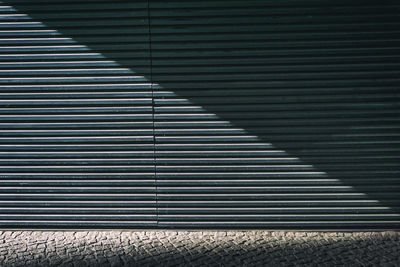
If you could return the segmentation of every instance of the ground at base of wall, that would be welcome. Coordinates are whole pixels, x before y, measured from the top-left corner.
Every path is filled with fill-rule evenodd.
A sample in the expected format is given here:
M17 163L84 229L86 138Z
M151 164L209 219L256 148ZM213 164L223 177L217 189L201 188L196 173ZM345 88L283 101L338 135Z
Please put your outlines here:
M294 232L272 231L0 231L0 266L152 266L344 266L400 266L400 232Z

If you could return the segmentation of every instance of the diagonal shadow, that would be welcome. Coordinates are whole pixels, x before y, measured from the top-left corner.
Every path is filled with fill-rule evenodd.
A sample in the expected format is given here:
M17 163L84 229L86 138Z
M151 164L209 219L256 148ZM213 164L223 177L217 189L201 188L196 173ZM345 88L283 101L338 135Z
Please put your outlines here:
M280 2L279 6L263 1L236 1L190 2L186 3L155 1L150 2L150 22L147 17L147 1L121 2L125 9L108 1L71 1L67 4L45 1L40 6L27 1L6 1L20 11L73 39L78 43L82 44L140 75L146 76L163 89L155 90L156 106L162 108L165 102L172 106L176 96L167 94L163 90L173 91L178 96L184 98L266 142L270 143L324 172L331 178L336 179L386 206L399 211L400 182L399 177L399 112L400 20L397 14L399 7L395 2L383 2L371 1L363 5L343 2L339 3L304 1L293 6L291 1ZM144 44L135 42L136 36L148 36L148 23L151 31L151 74L147 73L148 47ZM112 23L117 17L120 24ZM67 47L61 52L69 52Z

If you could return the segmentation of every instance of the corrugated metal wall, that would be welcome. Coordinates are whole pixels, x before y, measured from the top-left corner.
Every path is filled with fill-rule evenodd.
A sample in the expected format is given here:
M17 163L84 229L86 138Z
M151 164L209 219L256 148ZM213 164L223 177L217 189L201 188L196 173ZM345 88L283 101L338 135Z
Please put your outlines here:
M152 99L151 84L143 75L149 74L150 69L147 1L109 3L105 1L10 1L1 5L0 42L0 81L1 85L0 116L0 164L0 227L156 227L156 213ZM137 69L142 75L137 74L128 67L122 67L116 58L131 62L133 70ZM107 57L100 50L108 51Z
M13 0L2 3L0 20L1 145L0 225L4 227L98 227L265 228L318 229L337 228L398 228L400 224L399 206L400 196L399 94L400 52L399 3L386 1L278 1L112 1L39 1Z
M398 214L399 194L399 104L400 44L399 5L374 1L360 3L346 1L158 1L150 0L152 80L159 85L155 88L155 109L159 222L161 227L258 227L275 228L398 227L400 218Z

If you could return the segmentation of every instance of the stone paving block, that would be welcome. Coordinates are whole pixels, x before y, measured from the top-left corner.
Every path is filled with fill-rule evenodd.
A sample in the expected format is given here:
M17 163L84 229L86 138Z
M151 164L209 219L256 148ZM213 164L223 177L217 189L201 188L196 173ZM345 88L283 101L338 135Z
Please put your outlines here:
M89 231L0 231L0 267L17 266L153 266L400 266L400 232L356 232L352 233L334 232L228 231Z

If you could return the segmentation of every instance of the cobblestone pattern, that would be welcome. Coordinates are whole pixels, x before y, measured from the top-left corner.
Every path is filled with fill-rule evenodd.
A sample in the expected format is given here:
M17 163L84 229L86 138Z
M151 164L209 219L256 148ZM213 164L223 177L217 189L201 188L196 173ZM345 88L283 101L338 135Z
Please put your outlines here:
M60 231L55 232L39 231L2 231L0 235L0 266L4 267L11 266L336 266L400 266L400 232L387 232L379 233L375 232L359 233L285 232L251 231L93 231L66 232Z

